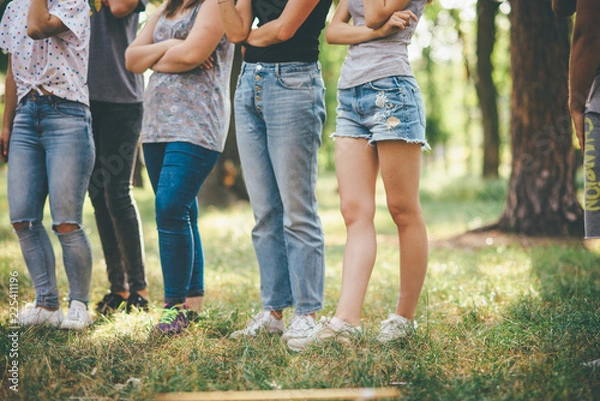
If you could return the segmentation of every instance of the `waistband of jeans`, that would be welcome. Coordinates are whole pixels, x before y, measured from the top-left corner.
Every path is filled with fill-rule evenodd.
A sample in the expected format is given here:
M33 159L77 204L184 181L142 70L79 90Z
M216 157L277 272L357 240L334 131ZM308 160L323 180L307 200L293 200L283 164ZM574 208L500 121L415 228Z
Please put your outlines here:
M45 103L57 104L58 103L79 103L85 105L82 103L78 102L59 97L55 95L51 94L46 95L46 94L41 95L34 92L30 92L20 99L20 103L28 102Z
M244 62L242 66L242 73L249 71L254 72L260 71L273 72L278 75L282 72L310 72L314 71L319 72L321 71L321 66L319 61L312 62L292 62L270 63L257 62L259 63Z

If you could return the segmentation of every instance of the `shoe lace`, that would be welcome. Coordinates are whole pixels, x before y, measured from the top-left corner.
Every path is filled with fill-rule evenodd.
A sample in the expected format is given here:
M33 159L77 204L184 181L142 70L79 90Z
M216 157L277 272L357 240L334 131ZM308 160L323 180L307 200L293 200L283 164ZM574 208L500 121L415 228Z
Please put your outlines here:
M315 326L315 324L313 324L314 320L311 316L305 315L300 316L296 315L296 317L295 315L290 323L290 329L295 330L304 330L313 329L311 328Z
M391 317L381 322L381 326L380 331L386 331L401 330L407 332L414 328L415 323L414 323L407 319L395 317Z
M80 310L81 309L72 307L68 309L66 319L69 320L79 320L80 318Z
M248 322L247 327L249 329L257 327L264 325L271 313L267 312L262 312L256 315Z
M174 321L176 320L179 315L180 310L176 307L170 307L172 308L167 308L163 309L160 321L158 322L161 324L170 324Z

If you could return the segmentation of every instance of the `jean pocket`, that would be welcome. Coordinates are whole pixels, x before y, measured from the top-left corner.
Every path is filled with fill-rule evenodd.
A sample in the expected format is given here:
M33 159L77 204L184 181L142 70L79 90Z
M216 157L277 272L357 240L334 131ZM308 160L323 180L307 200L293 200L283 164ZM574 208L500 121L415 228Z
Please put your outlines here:
M55 103L54 104L54 109L60 114L65 116L85 118L87 114L87 108L84 104L76 102L64 101L60 101Z
M279 85L286 89L295 90L304 90L311 89L313 83L313 79L312 75L308 72L295 72L293 73L284 73L280 75L277 79Z
M389 92L400 91L402 90L402 86L397 77L386 77L372 81L367 84L370 89L381 92Z

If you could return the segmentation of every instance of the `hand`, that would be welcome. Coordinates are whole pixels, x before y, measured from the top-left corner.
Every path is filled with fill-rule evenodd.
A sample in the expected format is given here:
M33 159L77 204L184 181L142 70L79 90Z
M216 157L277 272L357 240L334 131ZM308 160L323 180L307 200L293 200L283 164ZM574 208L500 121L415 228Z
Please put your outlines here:
M11 130L8 128L3 128L1 132L0 133L0 158L4 163L8 162L8 158L9 142L11 134Z
M211 55L204 63L199 66L200 69L206 70L210 70L214 65L214 57Z
M417 22L418 18L416 16L412 11L397 11L392 14L385 24L376 30L379 33L380 37L386 37L393 34L405 29L406 27L411 26L412 22Z
M585 144L585 138L584 133L585 123L584 121L585 117L584 113L578 110L571 110L571 115L575 128L576 135L582 152L585 152L584 146Z

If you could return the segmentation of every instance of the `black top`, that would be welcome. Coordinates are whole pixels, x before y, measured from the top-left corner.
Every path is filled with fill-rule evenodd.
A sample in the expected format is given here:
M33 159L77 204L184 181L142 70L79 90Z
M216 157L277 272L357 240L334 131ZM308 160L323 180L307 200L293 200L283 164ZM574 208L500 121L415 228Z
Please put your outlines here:
M265 47L258 47L248 46L244 58L245 62L269 62L269 63L298 61L299 62L313 62L318 60L319 50L319 39L320 33L325 24L325 19L331 5L332 0L321 0L293 37L288 41ZM289 0L252 0L252 10L254 15L258 20L259 27L270 21L277 19L281 14L286 5Z

